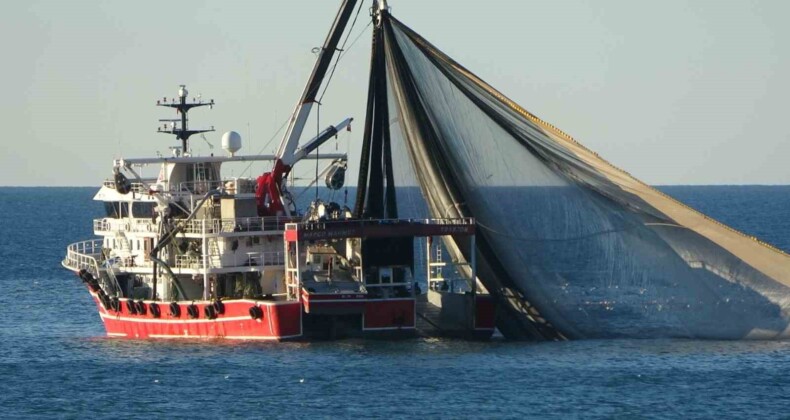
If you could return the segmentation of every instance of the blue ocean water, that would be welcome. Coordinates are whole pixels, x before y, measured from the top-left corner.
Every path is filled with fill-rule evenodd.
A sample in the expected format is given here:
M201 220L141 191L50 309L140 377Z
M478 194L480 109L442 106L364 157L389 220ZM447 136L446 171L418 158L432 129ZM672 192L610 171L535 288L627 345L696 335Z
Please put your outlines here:
M471 417L736 418L790 418L790 341L742 342L678 340L607 340L552 343L468 342L444 339L418 339L392 342L352 340L316 343L263 343L131 341L106 338L95 307L78 279L59 265L67 244L92 237L91 222L103 209L91 200L95 188L0 188L0 214L4 215L0 252L4 265L0 273L0 315L6 320L0 326L0 415L4 418L31 417L101 418L110 417L418 417L467 418ZM663 187L664 191L723 222L786 250L790 250L790 186Z

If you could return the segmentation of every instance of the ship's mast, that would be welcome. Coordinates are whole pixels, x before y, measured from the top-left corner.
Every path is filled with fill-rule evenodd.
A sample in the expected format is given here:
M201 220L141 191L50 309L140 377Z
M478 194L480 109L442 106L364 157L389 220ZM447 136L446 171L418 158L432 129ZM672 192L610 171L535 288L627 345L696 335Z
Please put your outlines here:
M169 123L163 127L159 127L157 131L161 133L172 134L182 141L182 153L188 153L188 140L190 136L201 133L214 131L213 125L210 129L196 130L189 130L187 114L189 110L196 107L207 106L213 108L214 103L213 99L205 103L200 100L187 102L187 98L188 92L185 85L180 85L178 93L179 97L177 101L173 99L168 102L166 97L161 100L157 100L157 106L162 106L175 108L180 115L180 119L161 119L158 121ZM180 127L176 126L180 121Z
M389 11L389 6L388 8L387 0L374 0L373 12L372 12L375 18L376 23L377 27L381 25L382 14Z

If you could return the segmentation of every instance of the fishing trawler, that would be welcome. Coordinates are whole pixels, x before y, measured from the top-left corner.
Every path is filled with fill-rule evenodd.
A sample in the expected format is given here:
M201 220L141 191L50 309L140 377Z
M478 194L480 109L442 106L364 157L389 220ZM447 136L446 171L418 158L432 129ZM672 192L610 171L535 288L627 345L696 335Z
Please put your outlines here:
M681 203L619 169L553 125L537 117L471 72L391 14L385 0L373 1L370 75L356 194L352 209L332 202L313 202L301 212L287 186L294 165L307 158L329 161L323 174L329 189L344 183L346 155L314 154L315 148L350 125L350 118L301 143L301 134L336 51L357 1L343 1L276 155L236 157L241 137L231 132L222 137L228 157L196 157L188 149L188 137L202 131L187 129L187 111L213 102L188 101L185 87L177 99L158 103L177 110L181 118L162 130L183 141L172 157L115 160L113 179L105 183L95 198L107 207L107 217L93 222L98 239L70 245L63 264L86 281L109 335L129 337L212 337L282 339L315 336L376 335L410 335L421 326L438 334L486 337L496 328L508 339L552 340L617 337L780 338L790 337L790 254L729 227ZM394 175L407 176L420 191L426 217L404 220ZM219 171L228 162L270 160L272 170L256 178L223 178ZM140 165L159 165L159 175L147 179L139 175ZM425 249L424 266L416 270L415 250Z
M494 329L494 309L481 284L475 285L475 261L454 261L452 274L462 278L463 287L442 287L451 281L444 278L441 246L431 248L426 266L431 268L431 295L458 296L458 309L450 319L434 309L435 319L417 312L428 303L414 271L414 242L419 238L438 238L449 235L464 238L474 247L475 224L472 218L401 219L393 212L384 215L369 199L355 211L333 202L313 201L307 209L299 209L286 181L293 167L304 159L329 162L319 177L325 178L327 189L338 190L345 184L346 154L313 154L319 146L351 126L351 117L332 126L300 145L303 128L357 1L344 1L322 49L276 155L239 155L241 136L232 130L221 137L226 156L197 156L191 152L189 138L215 129L191 129L187 113L199 107L214 108L215 100L190 99L186 86L181 84L177 98L157 100L157 106L175 109L180 118L163 120L158 132L173 135L180 141L169 156L114 160L112 178L104 182L94 199L104 205L106 216L93 221L93 229L98 238L69 245L62 266L78 274L95 302L108 336L131 338L216 338L254 340L278 340L359 336L396 337L417 335L418 317L428 320L434 332L465 333L477 338L490 336ZM269 162L273 169L256 178L223 176L223 167L236 162ZM159 172L154 176L145 176L144 171L151 166ZM366 187L365 194L375 195L375 186ZM377 10L387 12L385 4Z

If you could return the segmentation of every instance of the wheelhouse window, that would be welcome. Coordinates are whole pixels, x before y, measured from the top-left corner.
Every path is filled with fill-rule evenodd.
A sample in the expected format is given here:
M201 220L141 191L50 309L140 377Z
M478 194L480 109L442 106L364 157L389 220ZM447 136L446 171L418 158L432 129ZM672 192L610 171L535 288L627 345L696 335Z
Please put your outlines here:
M128 204L121 202L105 202L104 204L107 217L112 218L120 218L128 215Z
M132 205L132 215L139 218L152 217L154 214L154 209L156 204L152 202L133 202Z

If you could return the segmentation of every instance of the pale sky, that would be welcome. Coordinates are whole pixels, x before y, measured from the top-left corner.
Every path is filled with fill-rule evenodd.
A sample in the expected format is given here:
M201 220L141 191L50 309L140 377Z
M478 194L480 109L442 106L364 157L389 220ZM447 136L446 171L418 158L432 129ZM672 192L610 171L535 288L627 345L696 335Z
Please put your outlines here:
M684 1L581 0L543 1L389 0L394 15L471 70L530 111L557 126L605 158L649 184L790 184L790 45L790 2L782 0ZM150 157L176 143L172 137L155 133L159 118L175 118L175 113L153 105L162 96L175 97L179 84L186 84L191 94L217 101L215 109L191 111L191 127L215 126L218 132L208 136L218 154L223 131L235 130L243 134L243 154L272 153L280 139L263 148L292 109L314 64L312 48L321 45L341 1L335 0L269 1L145 1L5 1L0 19L0 49L3 55L0 110L3 132L0 185L98 186L110 174L113 157ZM343 58L321 109L321 128L352 115L356 120L351 134L342 134L339 149L357 150L361 141L370 39L368 30ZM370 0L366 0L352 39L367 25ZM192 139L196 155L212 152L199 137ZM356 180L356 164L351 164L349 180ZM253 167L253 175L269 168L266 164ZM314 118L305 137L316 132Z

